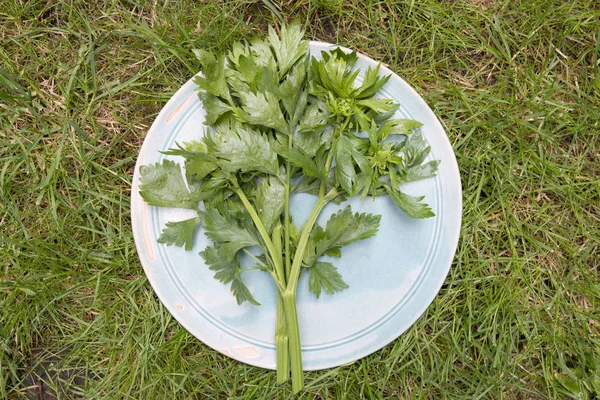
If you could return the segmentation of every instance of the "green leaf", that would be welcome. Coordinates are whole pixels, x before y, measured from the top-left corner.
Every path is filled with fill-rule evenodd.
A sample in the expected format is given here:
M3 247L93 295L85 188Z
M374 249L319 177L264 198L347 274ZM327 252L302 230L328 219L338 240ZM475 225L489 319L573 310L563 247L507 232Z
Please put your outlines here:
M204 200L208 194L199 192L190 193L185 184L179 164L169 160L163 160L162 164L157 163L140 167L140 194L145 201L150 205L154 206L180 208L197 209L199 200Z
M238 275L232 281L230 289L233 294L236 298L237 304L242 304L245 300L256 306L262 305L253 297L251 293L247 287L243 282L240 276Z
M202 72L203 76L198 75L194 78L194 82L199 86L199 88L211 94L222 98L231 104L233 103L230 95L225 76L225 57L222 53L216 57L211 53L204 50L193 50L196 56L199 60L202 66Z
M403 156L406 168L409 168L420 165L425 159L430 152L431 148L427 144L422 134L418 133L410 136L404 141L401 149Z
M310 234L306 249L305 254L303 261L305 265L309 267L313 265L317 260L320 257L326 253L330 246L329 245L331 241L322 227L316 224Z
M371 125L375 123L372 119L371 119L362 111L360 107L355 107L354 112L354 118L359 128L363 131L367 131L367 132L371 130Z
M434 160L425 164L413 166L402 171L400 178L400 181L405 183L406 182L414 181L429 178L435 176L440 162L439 160Z
M207 246L200 254L208 265L210 270L216 271L214 278L223 283L229 283L234 279L239 272L239 265L237 259L228 259L223 257L219 248L217 244L216 246Z
M202 106L206 113L206 118L205 123L208 125L215 125L220 118L226 114L231 111L231 107L216 96L210 93L206 92L199 92L198 95L202 102Z
M212 194L204 200L204 204L207 208L210 205L217 205L222 203L225 199L231 195L231 191L229 190L231 183L231 177L229 173L227 173L220 169L217 169L208 176L202 181L201 185L203 192L208 192Z
M240 42L234 42L231 49L228 53L228 58L231 63L236 66L239 66L239 61L240 57L250 57L250 49L248 43L244 41Z
M263 126L277 130L284 133L288 131L288 126L281 111L278 98L271 92L258 93L246 92L241 92L240 96L242 103L242 109L236 108L234 111L239 119L250 124Z
M356 104L372 110L373 111L378 114L397 109L396 104L390 99L363 99L365 100L360 100L355 103Z
M415 120L405 119L395 119L386 121L382 124L378 131L378 136L383 140L384 140L391 135L407 135L413 133L414 129L421 127L423 124Z
M337 258L341 258L342 255L341 250L339 247L333 247L335 248L331 248L326 251L325 251L324 255Z
M299 148L307 155L314 157L321 146L325 144L328 149L330 147L329 143L332 139L334 130L333 126L329 125L330 119L330 114L326 104L322 102L317 105L310 105L300 122L299 129L294 130L293 135L293 140L294 146Z
M400 107L400 103L393 103L393 107L390 107L390 109L381 113L376 113L372 110L369 114L377 124L381 124L385 122L395 115L395 114Z
M207 154L208 149L204 142L198 141L192 141L190 142L176 143L176 147L171 148L165 151L160 152L166 155L180 156L186 158L197 155L202 155L214 161L214 157Z
M371 97L375 95L390 79L391 75L383 77L378 76L381 64L379 64L373 69L370 67L368 68L364 79L362 84L354 93L355 98L360 99L366 99Z
M217 167L216 163L218 159L209 153L205 143L198 141L192 141L190 142L176 143L177 148L171 148L161 153L168 155L180 156L185 158L185 169L186 177L190 191L200 191L200 183L206 176L214 171Z
M340 210L336 213L332 214L326 224L324 235L327 238L328 244L327 248L334 247L339 247L335 245L331 246L329 245L337 242L339 238L343 235L349 224L352 219L353 215L350 206L346 206L345 208Z
M227 70L227 81L231 88L232 95L239 97L239 93L242 93L252 91L251 87L245 79L242 74L237 71L231 70ZM232 111L237 112L241 112L241 110L237 110L235 106L232 106Z
M310 177L305 175L295 184L293 188L292 193L306 193L315 195L319 195L320 183L321 181L317 178Z
M186 177L189 184L197 183L203 179L217 168L217 165L201 157L191 157L186 159L185 163Z
M288 115L289 125L291 127L295 127L298 122L303 115L307 106L308 102L308 90L301 90L299 94L295 103L295 108L293 114L290 119Z
M257 187L256 196L256 208L260 218L268 232L271 233L275 225L280 218L284 208L285 202L285 188L278 178L271 176L266 179Z
M279 90L279 77L274 69L261 64L259 60L254 56L241 56L236 70L228 70L227 80L232 87L234 91L240 95L246 92L270 92L277 93Z
M194 232L201 222L199 218L195 217L187 220L176 222L167 222L165 227L157 242L169 246L174 245L180 247L185 246L185 250L188 251L192 249L193 243Z
M274 55L270 45L265 41L255 36L250 42L250 49L252 53L257 64L264 66L272 70L276 69L276 63Z
M316 133L326 127L331 122L331 114L325 102L316 102L309 105L306 109L300 121L299 132L312 134L318 136Z
M332 54L326 62L317 62L312 64L313 74L319 76L319 82L324 88L333 93L336 97L344 99L349 98L354 89L353 84L360 71L359 70L351 71L344 58L340 58L336 54Z
M309 157L315 157L317 152L319 148L322 144L322 140L332 136L331 135L321 134L317 132L303 132L295 130L293 134L293 139L294 147L300 150L304 154Z
M280 78L284 77L290 68L301 58L307 54L308 48L308 42L303 40L304 32L299 23L294 23L286 27L285 25L281 26L281 36L278 36L273 28L269 25L268 39L275 55L279 66L279 74Z
M366 174L370 176L371 170L371 166L367 158L353 145L352 149L353 149L351 154L354 161L359 168L360 171L364 174ZM363 139L355 138L358 141Z
M231 209L223 207L223 209L210 208L200 212L204 224L205 234L210 240L220 243L220 251L223 258L227 260L233 259L236 255L238 251L245 247L259 245L258 235L253 227L250 223L244 223L235 217Z
M309 269L309 290L319 298L323 288L330 295L348 288L348 286L343 280L337 269L333 264L326 262L315 262Z
M272 147L270 142L266 135L247 127L238 126L230 127L220 125L214 132L205 136L205 141L213 155L221 159L219 166L224 170L228 172L235 172L239 171L246 172L258 171L270 174L277 175L279 171L279 167L277 159L277 154Z
M320 256L327 255L337 257L341 256L340 248L348 245L357 241L369 238L375 235L378 230L381 216L377 215L362 213L357 213L353 214L349 205L343 209L331 215L324 229L318 225L314 227L310 234L304 259L304 265L311 266Z
M245 301L249 301L251 304L260 305L254 298L249 290L242 281L241 276L242 269L240 268L239 259L237 256L232 259L224 258L220 247L207 246L200 254L207 264L210 270L217 271L213 277L223 283L231 283L230 290L236 298L237 303L241 304Z
M326 234L330 239L329 248L344 247L354 242L369 238L375 235L378 230L381 217L380 215L361 213L352 214L350 206L331 216L326 226Z
M356 194L355 183L357 179L357 176L355 168L355 163L357 160L361 169L368 170L369 166L368 162L355 148L352 142L345 136L340 136L337 141L335 149L335 174L337 181L344 190L351 196Z
M290 118L294 126L299 117L303 114L307 101L307 93L303 89L307 74L307 63L303 61L295 65L288 76L284 80L281 84L278 92L285 110Z
M207 153L208 150L206 144L201 141L197 140L193 140L188 142L182 142L181 145L177 144L178 149L183 151L188 152L180 154L185 157L189 154L202 153ZM171 151L175 151L176 149L170 149Z
M421 202L424 198L424 196L420 196L416 197L408 195L395 188L385 185L386 190L400 209L404 211L407 215L413 218L429 218L435 215L427 204Z
M289 149L280 145L276 146L277 153L281 155L285 160L290 162L293 166L301 169L306 176L317 178L321 178L321 172L314 159L310 157L297 148L293 148Z
M207 161L216 162L217 158L213 155L209 154L210 150L204 141L192 141L190 142L176 143L176 147L171 148L167 150L161 152L162 154L175 156L179 156L183 157L187 159L197 157L204 159Z
M333 55L338 58L344 60L348 68L352 68L357 63L358 57L356 51L346 52L340 47L337 47L329 52L323 51L321 52L322 58L326 63L330 58Z
M243 81L248 84L249 88L256 89L257 83L259 77L264 71L268 74L270 70L261 65L257 64L254 57L249 56L247 57L239 57L239 65L236 71L232 71L232 75L236 75Z
M354 183L356 180L356 173L352 157L351 150L352 143L342 135L337 142L335 150L335 174L338 184L350 195L354 195Z
M319 61L313 58L310 65L312 79L309 79L307 84L309 96L310 95L317 98L323 100L327 99L329 95L329 91L322 85L319 75Z

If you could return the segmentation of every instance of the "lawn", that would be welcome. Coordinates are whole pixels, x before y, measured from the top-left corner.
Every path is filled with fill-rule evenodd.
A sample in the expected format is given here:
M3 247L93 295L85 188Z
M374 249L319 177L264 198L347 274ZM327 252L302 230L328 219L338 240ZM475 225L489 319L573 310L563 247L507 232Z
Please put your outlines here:
M461 237L453 265L442 291L424 315L405 334L381 350L350 365L307 374L303 399L485 398L506 399L600 398L600 7L596 1L505 0L339 1L116 1L2 1L0 5L0 398L58 398L239 399L291 397L289 385L277 386L273 372L238 363L205 346L182 328L159 302L146 279L135 250L130 223L130 187L136 158L146 133L163 104L199 69L191 48L225 49L232 40L263 33L267 24L300 19L309 38L348 46L386 64L418 90L441 120L456 153L462 177L464 210Z

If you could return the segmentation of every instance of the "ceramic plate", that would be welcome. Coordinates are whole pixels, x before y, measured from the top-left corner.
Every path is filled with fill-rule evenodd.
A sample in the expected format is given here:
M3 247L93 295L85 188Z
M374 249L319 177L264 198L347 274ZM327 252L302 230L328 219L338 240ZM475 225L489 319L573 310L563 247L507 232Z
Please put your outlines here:
M429 159L441 159L438 177L408 184L404 188L408 194L423 194L437 216L426 220L412 220L399 211L389 196L363 200L353 199L338 206L331 204L325 208L318 222L323 225L331 214L349 203L354 211L382 214L380 230L375 237L344 248L342 258L333 260L350 288L334 295L322 294L319 300L308 291L308 277L305 273L300 280L297 299L304 369L315 370L338 366L364 357L380 349L406 331L423 313L437 294L448 273L457 245L461 220L461 187L457 163L451 145L437 118L422 98L405 81L383 66L380 73L393 76L382 91L382 97L393 99L401 104L397 117L416 119L423 123L422 131L432 150ZM195 84L190 80L178 90L161 111L146 137L136 163L132 194L132 220L134 237L143 268L158 297L175 318L193 335L212 348L237 360L260 367L275 369L274 331L276 312L276 295L273 280L266 274L257 270L245 273L244 280L261 307L245 303L239 307L226 285L219 283L198 254L210 243L203 233L197 233L193 252L177 247L158 244L157 240L166 222L183 220L194 216L194 211L150 207L139 197L139 166L160 161L166 157L158 152L174 146L176 142L188 141L202 136L205 113L195 90ZM294 221L304 221L316 200L313 196L301 194L294 196L291 208ZM334 47L328 43L310 42L310 52L315 55ZM364 69L377 63L361 54L356 66Z

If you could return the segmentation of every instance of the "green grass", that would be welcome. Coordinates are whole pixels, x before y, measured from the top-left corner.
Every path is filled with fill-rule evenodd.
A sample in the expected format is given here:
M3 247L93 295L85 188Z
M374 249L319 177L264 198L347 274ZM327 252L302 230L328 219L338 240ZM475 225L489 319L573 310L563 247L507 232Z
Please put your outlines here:
M235 362L203 345L183 329L159 303L145 277L135 251L129 219L130 184L136 157L148 128L164 103L199 67L189 50L194 47L220 49L235 39L262 32L269 22L299 18L307 28L308 37L349 46L387 64L420 92L442 121L456 153L462 175L464 208L461 238L453 266L439 297L411 329L384 349L348 366L307 374L304 399L474 398L505 399L599 398L600 366L600 8L595 1L436 0L388 2L353 0L273 1L141 2L110 0L102 2L4 0L0 6L0 398L34 398L39 382L64 398L233 399L290 397L289 386L276 387L274 373Z

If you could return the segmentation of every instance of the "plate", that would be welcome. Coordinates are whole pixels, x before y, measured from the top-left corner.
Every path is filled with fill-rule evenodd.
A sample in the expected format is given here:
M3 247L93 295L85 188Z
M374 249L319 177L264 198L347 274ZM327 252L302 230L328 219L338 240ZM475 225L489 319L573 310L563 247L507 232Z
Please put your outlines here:
M308 276L304 273L299 282L297 300L304 370L318 370L346 364L375 352L401 335L421 316L437 294L448 273L458 242L462 209L460 177L456 160L448 138L434 113L412 87L383 65L379 73L393 76L382 90L382 97L391 98L400 103L398 117L416 119L424 124L421 129L432 150L428 158L442 160L437 177L408 184L403 188L408 194L423 195L437 216L424 220L414 220L404 215L388 196L360 202L355 198L339 205L329 204L317 221L323 225L331 214L350 203L353 211L382 214L380 229L376 237L344 247L342 258L333 260L350 288L334 295L322 294L319 300L308 291ZM232 358L255 366L272 369L276 367L274 332L276 313L276 295L274 283L268 275L259 271L245 272L244 280L261 307L245 303L239 307L227 286L216 281L198 253L210 244L204 234L197 233L192 252L178 247L158 244L157 240L166 222L183 220L195 216L192 210L168 209L148 206L139 195L139 166L161 161L165 156L158 152L172 147L178 142L196 139L203 133L204 110L195 90L197 86L190 80L178 90L158 115L146 137L137 160L133 181L131 206L133 231L138 253L146 275L159 299L183 327L208 346ZM292 196L291 211L295 221L304 221L317 200L313 195L299 194ZM327 43L311 41L310 52L315 56L336 46ZM357 66L364 70L378 63L360 54ZM179 157L168 157L181 162Z

